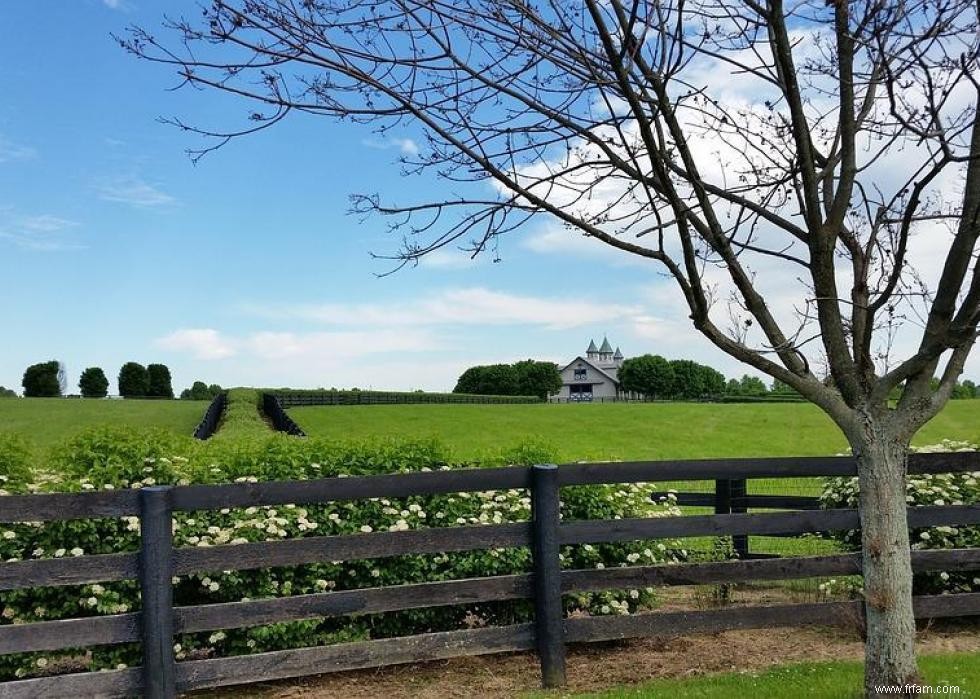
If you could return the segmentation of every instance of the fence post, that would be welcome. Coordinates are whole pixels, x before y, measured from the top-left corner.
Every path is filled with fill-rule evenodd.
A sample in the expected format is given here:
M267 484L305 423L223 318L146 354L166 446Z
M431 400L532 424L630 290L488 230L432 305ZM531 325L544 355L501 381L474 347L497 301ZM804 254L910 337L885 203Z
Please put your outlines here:
M535 636L541 667L543 688L562 687L566 682L566 670L559 551L560 502L557 465L551 464L532 466L532 496Z
M731 481L727 479L719 479L715 481L715 514L730 514L731 510Z
M748 509L744 507L736 507L732 505L733 498L746 496L746 479L717 479L715 483L715 514L745 513ZM739 559L746 559L749 552L748 535L736 535L731 537L733 548Z
M172 486L155 486L141 489L139 495L141 521L140 570L142 643L143 653L143 696L149 699L173 699L176 695L176 668L173 647L174 623L172 582L173 568L172 501Z
M748 558L749 552L749 539L748 535L736 535L732 537L733 547L739 559L744 559ZM746 479L738 479L730 481L730 494L732 499L737 498L744 498L747 494L747 483ZM747 508L743 506L731 506L731 513L743 513L747 512Z

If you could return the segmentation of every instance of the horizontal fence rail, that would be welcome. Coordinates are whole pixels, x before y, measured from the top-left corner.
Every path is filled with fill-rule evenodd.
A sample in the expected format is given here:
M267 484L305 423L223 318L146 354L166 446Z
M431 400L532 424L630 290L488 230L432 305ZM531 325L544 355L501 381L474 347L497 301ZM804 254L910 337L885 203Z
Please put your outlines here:
M861 601L848 601L562 619L562 594L658 586L715 584L861 574L860 554L755 559L745 555L730 561L649 565L610 569L560 570L559 546L666 538L730 536L737 542L750 535L791 535L853 529L860 525L856 509L814 509L812 499L745 494L744 479L855 475L854 460L847 457L636 462L455 470L286 482L156 487L130 491L0 497L0 522L34 522L135 515L141 519L140 551L0 564L0 590L136 579L142 587L143 610L135 613L0 626L0 653L51 651L97 645L141 642L144 656L143 668L55 676L0 683L0 697L135 695L172 698L176 692L390 664L505 651L537 650L546 687L564 684L566 643L774 626L860 624L864 612ZM532 498L532 521L322 536L215 546L174 548L170 524L174 512L495 490L528 489ZM173 606L171 578L176 575L484 549L526 547L533 551L532 573L422 583L193 606ZM533 623L438 633L177 663L173 651L173 635L299 620L502 601L533 600ZM594 521L559 520L559 488L587 484L716 480L714 494L681 494L676 502L714 508L715 514ZM980 504L909 507L909 528L980 524ZM980 549L912 551L915 572L980 570ZM980 614L980 592L915 598L916 615L923 618ZM911 473L971 472L980 469L980 453L914 455L908 464ZM793 509L785 512L746 512L746 508Z
M351 391L314 391L302 392L270 391L284 408L308 406L352 405L436 404L529 404L545 402L541 398L534 396L507 396L413 392Z
M531 487L531 468L514 466L497 468L467 468L438 471L347 477L336 477L305 481L244 483L178 486L173 490L174 510L182 511L338 501L385 497L392 498L501 489L526 489ZM853 457L791 457L564 464L559 467L558 481L561 487L596 484L766 478L839 477L855 476L857 472ZM139 514L138 497L136 491L114 490L94 493L11 495L0 498L0 519L2 523L130 516ZM908 463L908 472L912 475L971 472L980 472L980 454L973 452L934 454L911 454Z
M625 396L593 396L589 394L579 394L581 397L572 397L550 396L546 401L552 404L609 403L709 403L739 404L752 403L806 403L806 399L800 396L784 395L757 396L713 395L703 396L699 398L679 399L673 399L644 396L633 397Z
M363 614L370 614L473 603L534 598L533 574L522 574L338 591L267 599L188 606L174 608L175 633L202 632L280 622ZM559 572L561 593L574 593L656 586L675 586L799 579L839 575L860 575L861 555L854 553L799 558L633 566L625 568L567 570ZM140 637L141 612L106 616L0 626L0 653L38 651L137 641ZM953 572L980 569L980 549L912 551L913 569L917 572Z

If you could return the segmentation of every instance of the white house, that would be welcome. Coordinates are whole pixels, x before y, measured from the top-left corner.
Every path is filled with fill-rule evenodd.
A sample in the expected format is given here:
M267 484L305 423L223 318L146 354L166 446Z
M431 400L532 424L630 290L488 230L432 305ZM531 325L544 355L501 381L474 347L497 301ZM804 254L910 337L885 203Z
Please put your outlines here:
M592 339L584 356L578 356L560 370L562 381L562 387L558 393L552 396L552 400L579 402L588 402L601 399L619 399L636 396L624 393L621 389L617 376L619 368L623 365L624 356L618 347L614 350L606 337L599 348Z

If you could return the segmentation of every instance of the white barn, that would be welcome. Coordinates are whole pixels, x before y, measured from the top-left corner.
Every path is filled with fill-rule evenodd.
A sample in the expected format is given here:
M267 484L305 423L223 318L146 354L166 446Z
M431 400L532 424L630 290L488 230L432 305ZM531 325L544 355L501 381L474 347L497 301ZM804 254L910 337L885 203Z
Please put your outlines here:
M562 385L560 391L552 396L552 400L578 402L589 402L602 399L636 398L636 396L624 393L620 386L617 375L624 359L622 352L618 347L614 350L606 337L599 348L592 339L584 355L578 356L560 370Z

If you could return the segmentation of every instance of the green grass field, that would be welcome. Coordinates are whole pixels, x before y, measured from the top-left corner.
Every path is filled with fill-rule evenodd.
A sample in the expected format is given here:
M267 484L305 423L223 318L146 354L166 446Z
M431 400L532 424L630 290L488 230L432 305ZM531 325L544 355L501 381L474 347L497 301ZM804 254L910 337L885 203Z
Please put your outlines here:
M24 436L35 448L46 449L88 428L112 425L128 425L144 427L157 427L190 436L207 408L207 402L170 400L101 400L27 398L0 400L0 432L11 432Z
M439 437L465 459L531 440L541 441L551 446L561 461L622 459L627 460L815 455L833 454L847 449L843 435L817 407L807 404L752 404L638 403L624 404L442 405L342 406L298 407L288 411L310 436L343 438L390 437ZM914 444L930 444L946 439L969 440L980 438L980 401L954 401L916 436Z
M288 411L309 436L338 438L403 437L436 437L449 445L460 459L479 458L483 453L497 452L527 441L543 442L561 463L582 460L631 460L826 455L844 451L848 448L840 431L817 407L807 404L612 403L608 404L322 406L293 408ZM980 401L954 401L916 436L915 445L934 444L944 439L973 440L980 438ZM837 551L836 541L816 538L751 537L753 551L795 555L812 555ZM756 479L749 482L749 492L759 494L820 495L822 478ZM663 487L693 492L712 492L712 482L663 483ZM709 547L711 539L688 540L692 549ZM705 508L685 508L691 515L711 512Z
M765 697L774 699L802 697L817 699L843 699L861 696L863 664L855 662L830 662L797 664L778 667L762 673L734 673L683 680L659 680L634 687L624 687L597 694L575 695L583 699L720 699L735 697ZM926 683L937 688L932 695L968 697L980 696L980 654L956 654L920 657L920 666ZM949 689L942 691L942 685L948 685Z

